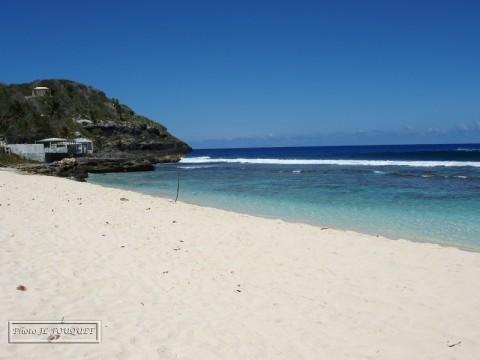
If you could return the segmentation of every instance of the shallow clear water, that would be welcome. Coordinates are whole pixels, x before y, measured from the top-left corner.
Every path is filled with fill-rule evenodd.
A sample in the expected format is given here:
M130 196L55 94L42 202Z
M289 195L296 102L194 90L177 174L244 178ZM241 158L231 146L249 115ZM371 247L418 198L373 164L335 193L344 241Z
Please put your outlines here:
M159 165L154 172L103 174L91 174L89 182L134 190L175 198L177 173L181 180L180 200L242 212L382 235L393 238L402 238L453 245L463 248L480 250L480 145L424 145L420 146L377 146L198 150L194 151L179 163Z

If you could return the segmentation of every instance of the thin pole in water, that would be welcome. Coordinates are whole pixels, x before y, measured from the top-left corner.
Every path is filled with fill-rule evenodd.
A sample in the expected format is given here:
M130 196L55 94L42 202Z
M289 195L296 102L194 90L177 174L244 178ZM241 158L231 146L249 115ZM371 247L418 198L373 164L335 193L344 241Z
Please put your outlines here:
M177 188L175 201L176 203L179 195L180 181L180 177L178 171L177 174Z

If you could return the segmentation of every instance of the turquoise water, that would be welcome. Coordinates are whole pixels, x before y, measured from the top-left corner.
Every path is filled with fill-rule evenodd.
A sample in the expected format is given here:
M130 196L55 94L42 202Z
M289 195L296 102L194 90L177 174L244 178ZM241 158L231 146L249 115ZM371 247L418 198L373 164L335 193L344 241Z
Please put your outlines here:
M160 165L152 172L103 174L92 174L88 181L93 183L134 190L150 194L174 198L176 191L177 173L180 177L180 200L188 202L258 215L382 235L391 238L401 238L456 246L462 248L480 250L480 153L480 146L466 148L443 145L440 150L425 149L412 146L399 149L371 147L252 149L196 150L180 163Z

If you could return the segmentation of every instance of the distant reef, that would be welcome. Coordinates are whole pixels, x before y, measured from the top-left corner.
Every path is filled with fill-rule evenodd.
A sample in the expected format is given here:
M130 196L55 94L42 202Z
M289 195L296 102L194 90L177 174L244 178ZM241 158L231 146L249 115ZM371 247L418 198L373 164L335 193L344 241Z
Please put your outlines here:
M154 163L178 161L182 155L191 151L191 147L168 132L166 127L146 117L136 114L134 110L117 99L107 97L103 91L74 81L50 79L21 84L0 84L0 137L8 143L31 143L44 138L65 138L70 139L79 137L92 139L94 144L94 153L88 158L77 158L78 172L136 171L152 169ZM52 167L58 170L58 165L37 164L30 167L32 171L58 175L56 171L50 171ZM59 171L60 176L71 176L68 172ZM25 170L31 165L22 165Z

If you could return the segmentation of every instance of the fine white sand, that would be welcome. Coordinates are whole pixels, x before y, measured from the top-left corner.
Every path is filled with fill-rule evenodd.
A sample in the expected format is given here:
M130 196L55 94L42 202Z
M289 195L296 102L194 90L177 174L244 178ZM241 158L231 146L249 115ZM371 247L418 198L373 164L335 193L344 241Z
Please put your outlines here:
M353 359L480 359L480 254L441 246L380 238L372 236L244 215L186 204L140 194L57 178L0 171L0 359ZM102 320L102 344L7 344L7 320L62 320ZM18 285L26 285L27 291L15 290Z

